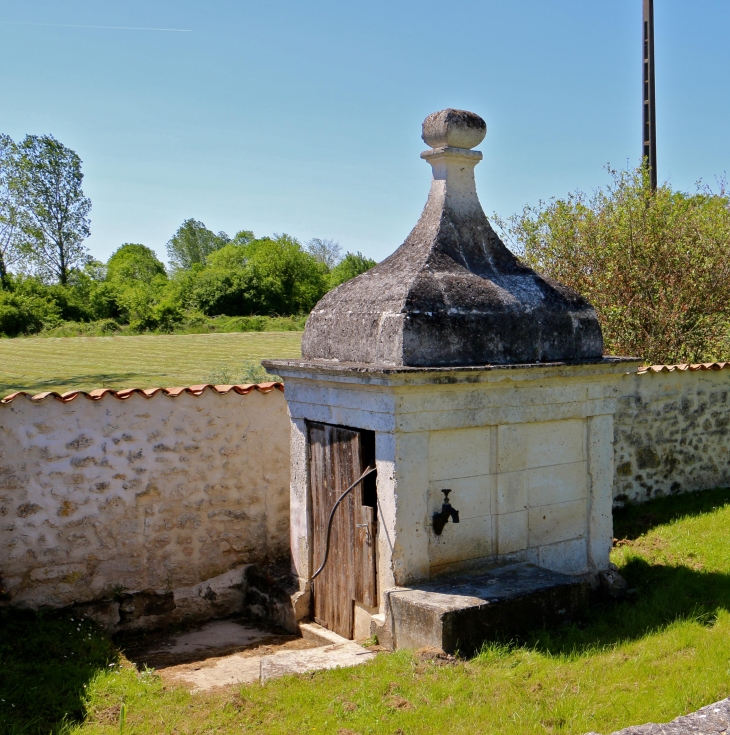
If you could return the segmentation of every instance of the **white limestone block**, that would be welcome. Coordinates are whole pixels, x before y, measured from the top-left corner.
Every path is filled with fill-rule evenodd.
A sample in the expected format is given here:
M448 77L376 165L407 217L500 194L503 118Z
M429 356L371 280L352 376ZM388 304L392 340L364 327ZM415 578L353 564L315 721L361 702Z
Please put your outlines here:
M523 511L504 514L495 517L496 533L496 553L500 555L513 553L528 548L528 541L529 537L528 528L528 511Z
M462 478L432 482L429 485L428 506L430 519L433 513L441 510L445 495L440 491L445 488L450 489L449 500L453 507L460 511L460 520L476 517L491 515L492 511L496 476L492 475L482 475L482 476Z
M539 547L539 566L559 572L570 573L578 573L587 569L587 539L574 539Z
M598 416L591 419L588 432L590 496L588 523L588 560L591 567L596 570L604 570L608 568L613 535L612 498L612 491L614 475L613 438L613 416Z
M460 524L455 524L450 520L443 529L442 534L438 536L431 530L429 549L430 565L434 566L492 556L493 552L492 515L485 516L460 520Z
M525 469L527 465L527 451L526 442L527 438L524 426L519 424L510 424L497 427L497 470L499 474L518 471Z
M535 468L585 461L585 439L586 425L584 420L567 420L532 424L525 424L519 428L524 434L527 468Z
M479 427L477 428L429 432L429 473L431 481L448 480L456 478L471 477L492 473L490 456L492 427Z
M547 466L526 470L525 474L529 506L536 507L558 503L584 499L588 497L588 486L587 463L583 461L574 463Z
M582 500L574 501L543 506L529 509L529 546L540 546L566 540L584 537L587 532L587 500Z
M497 474L497 480L496 504L495 512L500 515L522 511L528 509L528 500L527 471L519 471Z

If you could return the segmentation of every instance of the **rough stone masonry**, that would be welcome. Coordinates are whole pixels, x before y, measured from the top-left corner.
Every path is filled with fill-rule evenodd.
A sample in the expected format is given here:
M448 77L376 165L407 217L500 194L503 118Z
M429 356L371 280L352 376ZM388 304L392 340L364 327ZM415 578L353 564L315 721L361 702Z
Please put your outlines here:
M147 591L169 595L173 590L189 588L252 562L266 565L288 555L289 501L288 417L279 384L254 389L212 388L147 395L141 391L110 392L94 401L82 394L63 402L50 397L34 401L21 394L0 407L0 572L3 597L14 604L53 607ZM218 587L242 583L240 574L217 583ZM156 598L148 594L147 607L154 611ZM156 601L169 607L163 596Z

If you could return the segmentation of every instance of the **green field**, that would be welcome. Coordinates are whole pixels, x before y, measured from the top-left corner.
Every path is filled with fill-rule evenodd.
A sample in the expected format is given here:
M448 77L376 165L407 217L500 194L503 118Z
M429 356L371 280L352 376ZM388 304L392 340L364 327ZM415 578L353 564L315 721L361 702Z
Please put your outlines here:
M185 386L207 382L249 382L246 378L260 378L253 369L262 358L295 358L300 356L301 332L246 332L238 333L57 338L25 338L0 340L0 394L4 395L19 390L35 393L45 391L89 390L102 387L120 388Z

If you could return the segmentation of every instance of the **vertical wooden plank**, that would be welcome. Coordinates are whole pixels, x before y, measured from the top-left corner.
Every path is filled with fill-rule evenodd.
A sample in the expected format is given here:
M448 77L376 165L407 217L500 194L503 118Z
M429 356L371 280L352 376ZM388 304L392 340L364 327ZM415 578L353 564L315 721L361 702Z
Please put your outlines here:
M355 556L355 600L371 607L377 606L376 541L377 530L376 521L376 506L377 500L375 479L372 475L357 488L356 501L357 506ZM364 432L360 438L360 475L368 465L375 466L375 456L374 435Z
M375 539L376 535L376 519L375 508L359 504L356 530L355 557L355 600L371 607L377 606L376 567Z
M325 547L327 520L325 513L327 491L325 483L326 469L325 447L326 443L325 429L324 425L311 423L308 428L310 467L310 480L312 500L312 563L315 570L322 564ZM327 614L323 592L326 587L324 573L313 582L313 614L316 619L326 622Z
M352 638L354 623L354 612L353 608L354 592L353 576L354 556L353 550L354 538L354 501L352 492L342 502L333 524L333 533L336 526L338 553L336 563L332 568L332 576L337 579L332 586L334 599L332 601L334 618L336 622L338 632L345 637ZM332 473L336 490L333 504L337 499L360 474L356 472L358 449L358 435L353 431L339 427L331 427Z

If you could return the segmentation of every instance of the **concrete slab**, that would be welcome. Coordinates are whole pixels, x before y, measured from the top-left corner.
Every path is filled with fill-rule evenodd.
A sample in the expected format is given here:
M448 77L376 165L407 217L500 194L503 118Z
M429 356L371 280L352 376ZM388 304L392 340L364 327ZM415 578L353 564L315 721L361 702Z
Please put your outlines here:
M121 639L120 643L127 657L138 665L145 665L159 670L186 664L194 664L237 653L246 652L256 648L289 645L296 641L301 642L301 638L278 629L257 626L249 621L238 619L226 619L213 621L192 627L186 630L171 634L156 632L148 632Z
M238 653L215 660L211 665L198 667L194 669L188 668L176 671L165 670L163 678L184 683L192 693L196 693L230 685L253 683L259 680L261 667L261 656L245 656Z
M376 653L367 649L351 641L344 643L325 646L299 651L282 651L270 656L266 656L261 659L260 678L262 684L272 679L291 674L299 674L313 671L356 666L367 662L375 657Z
M158 647L150 649L151 654L165 653L170 655L185 654L195 654L206 650L230 647L245 647L272 637L272 633L242 622L231 620L218 620L206 624L199 628L174 635L162 641Z
M301 634L304 639L314 642L320 645L340 644L352 642L336 633L314 622L309 623L303 622L298 625Z
M301 636L284 635L258 628L244 621L232 620L211 621L194 629L157 640L135 653L126 651L132 661L154 666L163 679L172 684L182 684L194 693L207 691L221 687L267 681L284 675L358 665L372 659L377 654L316 624L301 624Z
M406 589L392 591L388 595L392 624L393 647L397 649L430 647L439 648L448 653L470 654L478 650L485 641L521 634L546 624L553 625L577 616L589 604L590 586L585 579L555 572L530 564L517 564L491 570L483 573L440 578Z

